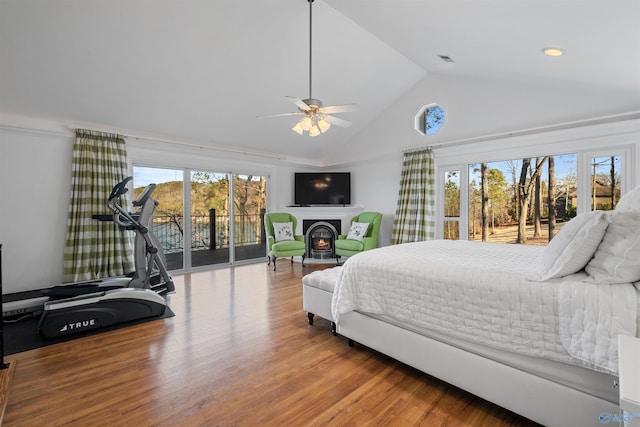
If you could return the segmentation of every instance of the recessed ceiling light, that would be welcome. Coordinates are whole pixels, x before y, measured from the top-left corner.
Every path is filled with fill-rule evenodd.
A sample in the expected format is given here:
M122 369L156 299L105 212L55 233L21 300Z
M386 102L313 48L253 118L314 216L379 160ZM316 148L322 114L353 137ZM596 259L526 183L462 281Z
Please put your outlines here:
M547 47L542 50L545 55L549 56L556 57L564 55L565 51L562 49L551 47Z

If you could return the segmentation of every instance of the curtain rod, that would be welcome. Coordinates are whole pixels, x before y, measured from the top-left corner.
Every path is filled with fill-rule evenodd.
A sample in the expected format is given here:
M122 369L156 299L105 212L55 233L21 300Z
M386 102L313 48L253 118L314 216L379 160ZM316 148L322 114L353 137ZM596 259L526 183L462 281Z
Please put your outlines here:
M277 156L259 153L255 153L229 148L217 147L204 145L201 143L188 142L171 139L156 137L137 135L127 132L120 131L112 129L100 128L88 125L70 125L65 126L75 133L76 129L80 129L111 133L119 134L127 138L131 138L139 141L158 142L174 145L206 150L220 151L230 153L263 158L267 158L275 160L286 160L286 157Z
M411 147L403 150L403 153L420 149L450 147L461 146L469 144L491 140L502 139L511 137L531 135L550 131L568 129L591 125L618 122L629 120L640 119L640 111L633 111L635 112L626 113L570 122L515 131L510 131L502 133L456 140L448 143L443 143L431 145L424 145Z

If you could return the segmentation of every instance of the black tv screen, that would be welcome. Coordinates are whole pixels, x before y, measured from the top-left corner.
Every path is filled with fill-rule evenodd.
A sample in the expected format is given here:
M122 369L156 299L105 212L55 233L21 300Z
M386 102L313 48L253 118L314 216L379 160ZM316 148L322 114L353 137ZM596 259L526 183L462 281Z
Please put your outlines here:
M295 173L295 179L294 183L295 191L295 204L303 206L310 205L347 205L351 203L350 172L310 173Z

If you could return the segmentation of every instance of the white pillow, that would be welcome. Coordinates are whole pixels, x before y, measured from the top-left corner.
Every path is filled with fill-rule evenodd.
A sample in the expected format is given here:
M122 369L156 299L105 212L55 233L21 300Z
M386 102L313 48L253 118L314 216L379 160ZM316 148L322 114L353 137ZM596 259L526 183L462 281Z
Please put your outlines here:
M366 234L367 230L369 226L369 223L359 222L352 223L346 239L359 241L362 242Z
M640 186L638 186L623 195L616 206L615 212L635 212L640 213Z
M581 271L592 257L601 242L609 224L609 215L603 211L591 211L576 216L563 226L558 233L547 245L540 258L535 272L528 277L529 280L538 281L561 277Z
M286 241L295 240L293 233L292 222L287 222L285 223L273 223L275 238L276 242L282 241Z
M585 269L594 282L600 284L630 283L640 280L640 212L620 211L615 210L612 216L611 222L603 239L592 259L588 264Z

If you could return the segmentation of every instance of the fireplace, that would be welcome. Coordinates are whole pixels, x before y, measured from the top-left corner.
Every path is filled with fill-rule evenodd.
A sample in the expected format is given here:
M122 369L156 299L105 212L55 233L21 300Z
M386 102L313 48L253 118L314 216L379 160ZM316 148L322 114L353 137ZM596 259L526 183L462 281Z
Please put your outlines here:
M338 236L338 230L341 229L341 220L303 220L303 232L305 236L306 248L306 257L310 259L326 259L335 258L335 247L334 242Z

